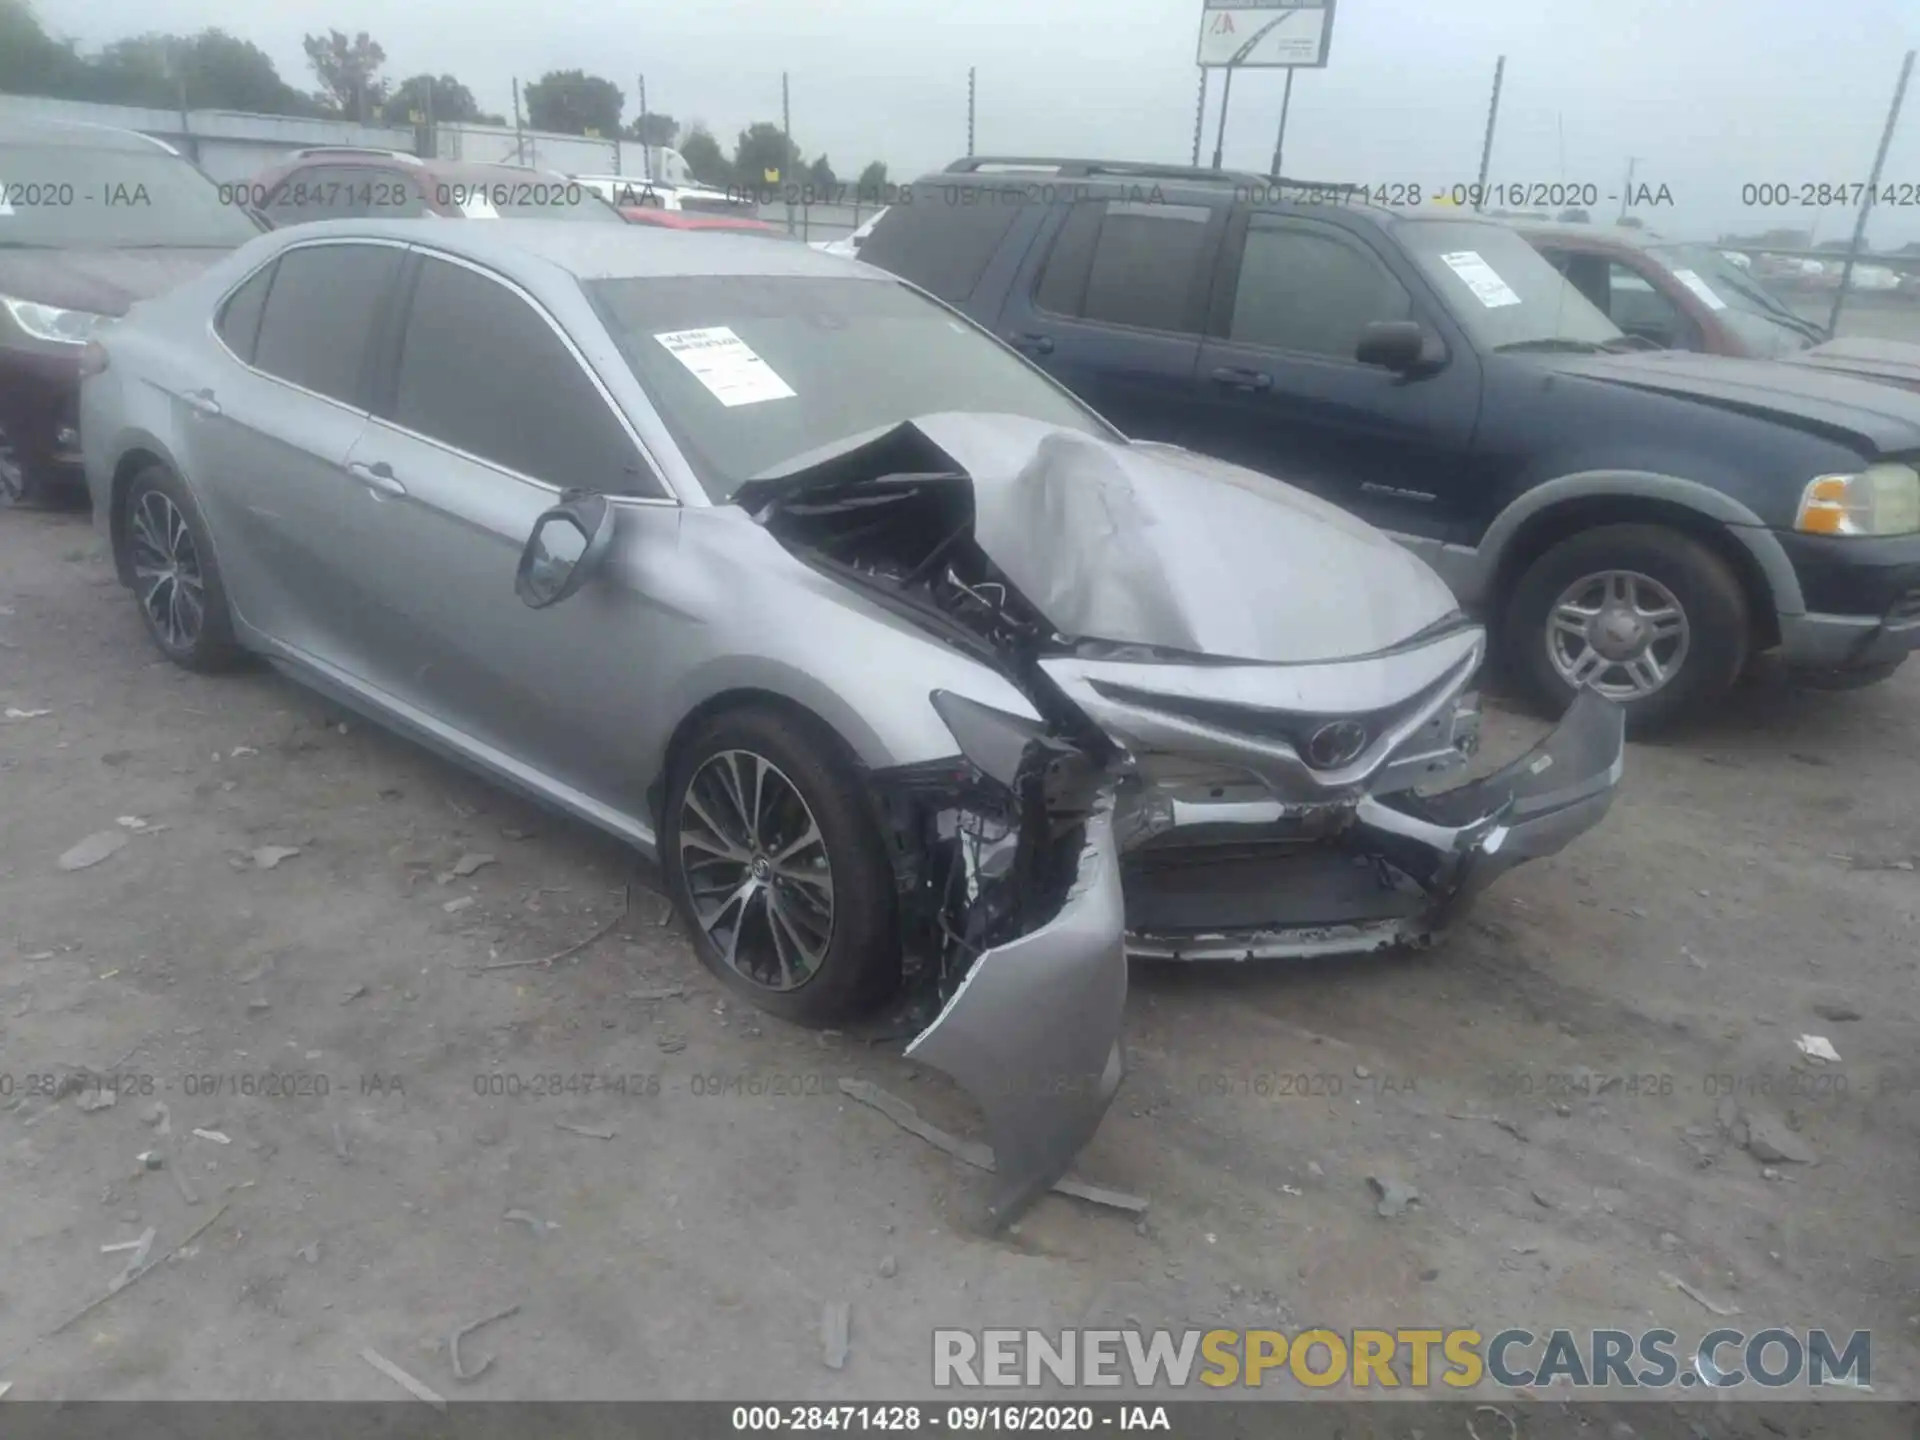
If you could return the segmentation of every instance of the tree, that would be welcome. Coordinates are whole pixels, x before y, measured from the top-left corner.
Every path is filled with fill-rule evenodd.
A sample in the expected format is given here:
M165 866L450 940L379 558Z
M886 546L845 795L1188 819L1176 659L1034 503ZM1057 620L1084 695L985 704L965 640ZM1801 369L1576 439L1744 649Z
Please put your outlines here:
M363 30L350 39L343 31L331 30L325 35L303 35L303 44L308 60L323 88L321 98L339 114L364 124L385 100L388 87L376 75L385 60L385 51Z
M624 93L610 81L577 69L549 72L525 88L529 124L534 129L581 136L591 130L609 138L620 135L620 115L624 105Z
M737 184L745 188L762 187L772 183L785 184L799 179L800 157L780 128L770 122L757 122L740 132L736 146L733 168ZM769 180L769 172L773 172L777 178Z
M0 92L80 99L86 95L90 68L70 42L56 41L46 34L31 6L24 0L0 0Z
M414 112L431 116L434 122L504 125L504 116L482 112L469 89L450 74L435 76L423 73L408 78L396 86L382 108L381 117L388 125L408 125Z
M648 112L637 117L628 128L627 137L650 147L673 147L679 132L679 125L670 115Z
M869 163L861 172L856 185L856 195L861 198L877 200L884 194L888 184L886 165L878 160Z
M688 134L678 148L693 178L701 183L713 186L725 186L732 183L733 176L730 163L715 138L703 123L695 121Z
M281 80L269 56L255 45L215 28L190 36L151 33L110 43L90 66L89 94L102 102L172 109L183 104L196 108L224 109L255 113L309 115L317 111L313 101Z
M806 181L817 192L831 192L838 182L826 155L822 154L814 160L807 170Z

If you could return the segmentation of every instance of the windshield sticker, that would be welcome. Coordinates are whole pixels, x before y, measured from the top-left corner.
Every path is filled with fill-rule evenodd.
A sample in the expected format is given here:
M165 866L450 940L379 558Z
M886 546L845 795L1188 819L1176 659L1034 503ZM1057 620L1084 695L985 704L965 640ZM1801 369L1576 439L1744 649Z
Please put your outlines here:
M1722 310L1726 308L1726 302L1722 300L1696 272L1690 269L1677 269L1672 272L1675 278L1711 309Z
M1485 308L1497 308L1521 303L1521 298L1475 250L1444 253L1439 258L1457 275Z
M670 351L726 408L795 396L795 392L750 347L726 326L658 333L653 337Z

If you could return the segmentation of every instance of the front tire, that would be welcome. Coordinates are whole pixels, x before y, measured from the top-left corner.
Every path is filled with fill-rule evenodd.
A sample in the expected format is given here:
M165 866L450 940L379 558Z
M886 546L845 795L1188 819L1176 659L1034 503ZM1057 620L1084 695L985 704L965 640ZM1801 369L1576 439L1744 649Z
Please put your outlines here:
M179 477L157 462L140 470L127 485L122 502L122 531L127 546L135 596L148 636L168 659L188 670L211 673L234 669L245 657L235 637L230 608L202 515L189 489Z
M1503 645L1514 676L1543 711L1557 717L1583 686L1591 686L1625 706L1628 733L1645 736L1698 718L1723 698L1747 664L1751 620L1744 592L1729 565L1705 545L1679 531L1649 524L1616 524L1585 530L1550 548L1526 569L1512 592L1502 621Z
M721 713L703 724L677 758L667 789L660 855L672 895L703 964L728 987L781 1018L808 1025L832 1025L868 1013L897 988L900 977L899 935L890 858L853 762L839 738L817 720L772 707L754 706Z

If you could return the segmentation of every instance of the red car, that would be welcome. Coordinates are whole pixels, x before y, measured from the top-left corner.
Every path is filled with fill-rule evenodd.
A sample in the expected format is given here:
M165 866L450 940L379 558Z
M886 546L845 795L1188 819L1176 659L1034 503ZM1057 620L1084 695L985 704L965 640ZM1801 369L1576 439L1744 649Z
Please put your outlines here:
M729 231L783 239L793 239L785 230L751 217L676 211L644 205L619 206L619 213L631 223L681 230L704 231Z
M261 172L251 180L222 186L237 203L249 205L276 227L324 219L437 217L452 219L533 218L617 222L619 217L601 196L570 177L522 166L420 158L400 151L349 147L316 147L297 151L288 161Z
M1802 316L1710 245L1669 242L1637 230L1516 222L1513 226L1589 300L1622 330L1664 348L1794 363L1920 390L1920 344L1860 337L1830 338L1826 326Z

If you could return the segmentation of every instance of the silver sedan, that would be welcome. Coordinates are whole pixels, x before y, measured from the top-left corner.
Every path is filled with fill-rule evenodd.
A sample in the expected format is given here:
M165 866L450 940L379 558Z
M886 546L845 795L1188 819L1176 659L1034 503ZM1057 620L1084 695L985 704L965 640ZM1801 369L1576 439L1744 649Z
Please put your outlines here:
M1473 750L1484 636L1421 562L1360 522L1280 482L1168 447L1133 444L990 336L897 278L800 247L532 221L478 227L344 220L273 233L100 333L83 358L82 441L97 516L154 643L181 666L213 672L256 653L304 683L628 841L659 862L702 961L729 986L796 1022L832 1023L888 1004L915 1035L907 1053L952 1075L982 1106L997 1164L990 1206L1003 1223L1059 1178L1096 1127L1120 1082L1127 954L1238 959L1366 950L1431 940L1474 892L1518 861L1555 851L1605 813L1621 771L1620 711L1589 691L1537 750L1483 780L1433 791Z

